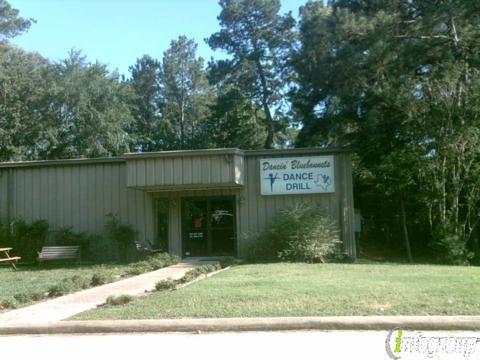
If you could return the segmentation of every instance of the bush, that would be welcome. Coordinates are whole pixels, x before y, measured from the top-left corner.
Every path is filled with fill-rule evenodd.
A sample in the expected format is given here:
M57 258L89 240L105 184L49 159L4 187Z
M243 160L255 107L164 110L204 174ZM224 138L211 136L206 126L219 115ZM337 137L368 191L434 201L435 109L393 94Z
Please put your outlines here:
M84 245L86 242L86 235L82 233L75 233L71 227L62 227L51 231L49 235L47 245L56 246L63 246Z
M155 288L158 291L173 290L176 288L177 282L171 279L166 279L168 280L162 280L156 283Z
M55 297L62 296L69 293L74 291L73 287L72 289L72 284L66 281L64 281L57 284L53 285L48 288L48 297Z
M13 297L17 303L22 304L30 302L31 300L30 294L24 293L18 293L13 296Z
M18 304L14 298L11 298L7 299L0 299L0 310L9 309L14 309L18 307Z
M187 271L183 277L177 282L181 283L187 283L192 281L202 275L205 275L220 269L221 268L219 263L218 263L214 265L212 264L207 264L201 265L191 270Z
M139 261L130 265L127 271L128 275L137 275L151 271L163 268L167 266L173 265L179 262L179 256L171 255L167 253L159 253L149 257L145 260Z
M129 275L138 275L147 272L151 270L151 265L148 261L144 260L129 265L128 270L127 268L126 273Z
M129 303L135 299L133 296L129 295L120 295L116 296L109 296L106 300L106 304L112 306L120 306Z
M170 255L169 253L159 253L149 257L146 261L150 264L152 270L156 270L159 269L176 264L180 261L179 257L174 255Z
M88 245L85 250L85 252L82 248L82 257L85 253L85 258L95 263L113 262L118 260L118 253L117 244L112 242L113 241L109 239L103 234L89 234L87 237L87 241Z
M0 221L0 243L9 245L14 248L15 253L13 254L22 257L22 262L34 262L37 256L37 252L40 251L46 240L49 232L49 224L44 220L40 220L28 223L22 219L17 219L10 222L6 221L7 220Z
M95 271L95 272L92 276L90 282L91 286L97 286L106 284L112 282L114 279L113 274L103 267L99 266Z
M43 293L34 292L30 293L26 292L28 293L18 293L13 295L13 300L10 301L10 305L14 303L15 307L20 304L26 304L32 302L39 301L45 298L45 294ZM3 301L1 300L0 300L1 303ZM7 302L8 306L9 302Z
M444 228L435 237L437 240L436 246L439 248L438 254L439 253L442 261L454 265L468 265L474 256L474 253L468 249L466 241L457 234L449 227L445 225Z
M241 243L245 244L244 247L244 259L248 261L259 262L269 262L278 260L277 256L278 252L275 248L274 240L273 237L267 236L263 233L249 233L244 235L243 233Z
M263 256L266 261L275 258L284 261L325 262L329 256L333 255L339 251L339 247L340 241L338 228L335 223L326 213L323 209L310 203L300 202L291 207L283 209L274 217L270 226L257 236L254 240L259 248L266 252ZM252 253L247 251L247 255L251 260ZM253 255L259 257L258 249Z
M128 254L134 250L135 246L135 239L137 235L137 231L131 225L127 224L122 224L118 218L112 214L107 215L107 220L104 227L104 236L108 239L114 243L117 243L118 247L120 261L124 262L128 261Z
M90 285L89 279L82 277L78 275L71 276L73 277L63 279L60 283L53 285L48 288L48 297L56 297L65 295L79 290L88 288Z

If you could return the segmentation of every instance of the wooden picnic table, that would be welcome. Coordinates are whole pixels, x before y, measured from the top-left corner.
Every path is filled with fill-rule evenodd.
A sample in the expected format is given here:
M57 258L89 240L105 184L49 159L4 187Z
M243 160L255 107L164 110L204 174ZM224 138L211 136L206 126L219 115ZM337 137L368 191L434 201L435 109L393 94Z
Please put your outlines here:
M13 249L11 248L0 248L0 262L7 262L11 264L15 270L17 269L15 265L16 262L21 259L21 257L15 256L10 256L10 251Z

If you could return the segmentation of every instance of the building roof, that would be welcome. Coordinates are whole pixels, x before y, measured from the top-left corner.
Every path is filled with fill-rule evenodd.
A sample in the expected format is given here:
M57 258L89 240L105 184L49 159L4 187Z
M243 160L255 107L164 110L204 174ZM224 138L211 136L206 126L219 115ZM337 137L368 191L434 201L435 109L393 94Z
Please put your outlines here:
M299 154L305 155L310 154L324 154L347 153L351 151L347 148L331 147L326 148L312 147L309 148L273 149L243 150L236 148L206 149L192 150L181 150L139 153L127 153L121 156L113 157L87 158L48 160L18 161L0 162L0 169L5 168L30 167L46 166L85 165L107 163L124 163L128 160L132 159L153 158L173 157L194 156L229 155L252 156L292 155Z

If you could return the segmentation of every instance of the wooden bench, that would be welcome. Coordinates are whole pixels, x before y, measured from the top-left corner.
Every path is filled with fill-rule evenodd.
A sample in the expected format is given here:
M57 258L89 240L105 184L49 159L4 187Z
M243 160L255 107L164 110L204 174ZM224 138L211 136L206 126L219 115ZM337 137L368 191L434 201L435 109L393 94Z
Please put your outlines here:
M12 257L9 253L10 250L12 250L12 248L0 248L0 262L5 262L10 263L15 270L16 270L15 262L16 263L19 259L20 261L21 257L15 256Z
M81 246L45 246L38 254L38 262L59 260L63 260L80 259L81 251Z

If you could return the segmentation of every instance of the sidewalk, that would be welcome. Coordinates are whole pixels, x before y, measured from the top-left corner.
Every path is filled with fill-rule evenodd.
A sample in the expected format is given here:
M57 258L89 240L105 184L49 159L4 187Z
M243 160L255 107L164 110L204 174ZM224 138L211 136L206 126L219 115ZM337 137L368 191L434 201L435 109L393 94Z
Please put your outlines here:
M19 326L26 325L30 326L39 325L47 325L70 317L77 314L93 308L105 302L108 297L114 295L141 295L147 291L151 291L155 289L155 284L159 281L170 278L175 280L183 277L185 273L201 263L196 260L188 260L172 266L104 285L88 289L22 308L10 311L0 315L0 327Z

